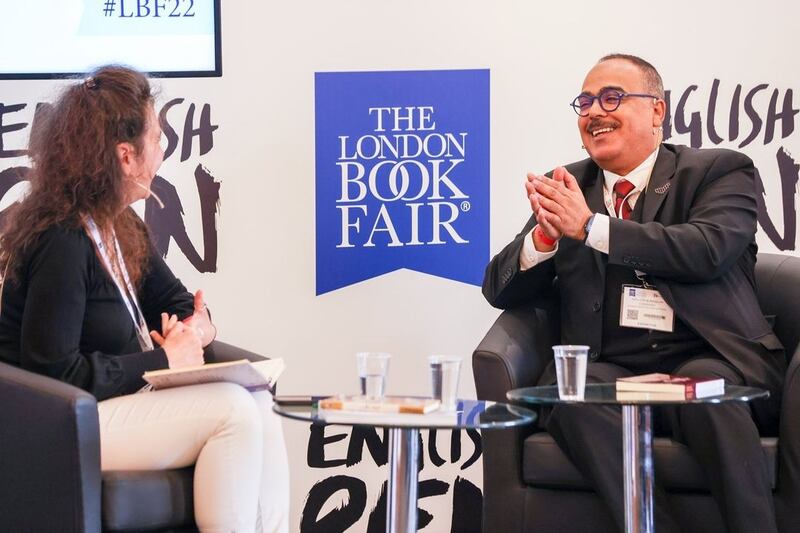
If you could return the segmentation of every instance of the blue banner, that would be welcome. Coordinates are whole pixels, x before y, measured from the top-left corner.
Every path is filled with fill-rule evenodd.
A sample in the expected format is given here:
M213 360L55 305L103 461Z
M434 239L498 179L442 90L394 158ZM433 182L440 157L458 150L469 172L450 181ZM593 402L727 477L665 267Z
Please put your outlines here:
M480 286L489 253L489 70L315 73L316 147L316 291L318 295L403 268Z

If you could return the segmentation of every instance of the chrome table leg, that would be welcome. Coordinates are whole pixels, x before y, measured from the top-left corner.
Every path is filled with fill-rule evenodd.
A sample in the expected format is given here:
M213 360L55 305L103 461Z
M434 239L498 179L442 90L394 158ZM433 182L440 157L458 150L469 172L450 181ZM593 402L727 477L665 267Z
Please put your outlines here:
M625 533L654 533L652 434L652 422L651 407L643 405L622 405L623 429L624 488L625 508Z
M386 532L391 533L415 533L417 529L417 497L419 452L418 447L419 429L413 428L390 428L389 433L389 476L387 486L387 499Z

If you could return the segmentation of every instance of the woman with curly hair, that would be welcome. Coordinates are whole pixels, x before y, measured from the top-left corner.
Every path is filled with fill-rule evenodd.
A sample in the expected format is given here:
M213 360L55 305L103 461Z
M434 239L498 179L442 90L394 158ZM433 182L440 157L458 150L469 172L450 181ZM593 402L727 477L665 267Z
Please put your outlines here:
M29 144L32 165L30 193L6 212L0 243L0 272L4 273L0 317L0 359L87 390L98 398L102 470L148 470L181 468L195 463L194 497L195 519L200 531L288 531L288 467L280 422L272 411L270 392L250 393L235 384L215 383L134 394L144 386L143 371L202 365L204 348L216 335L200 290L193 296L174 276L151 243L146 226L129 205L150 195L150 184L163 159L160 127L149 82L143 74L127 68L111 66L98 69L90 78L67 87L57 102L38 117Z

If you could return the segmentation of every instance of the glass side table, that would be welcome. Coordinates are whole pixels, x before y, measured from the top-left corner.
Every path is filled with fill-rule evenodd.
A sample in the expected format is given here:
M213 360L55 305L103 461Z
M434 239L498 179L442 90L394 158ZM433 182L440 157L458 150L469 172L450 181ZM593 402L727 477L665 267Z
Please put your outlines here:
M617 398L615 383L608 384L586 384L584 400L566 401L559 398L557 386L543 386L515 389L507 392L507 398L512 401L527 404L555 404L622 405L622 414L624 485L626 533L654 533L653 496L652 421L651 407L657 405L698 404L716 404L735 401L745 402L769 397L769 391L750 387L726 385L725 394L689 400L683 399L666 400L655 397L634 400Z
M417 529L418 443L420 429L444 428L449 429L472 429L491 430L507 428L532 423L538 417L534 412L522 407L500 403L458 399L456 412L450 413L433 412L426 415L400 415L388 412L384 417L371 413L364 420L348 421L327 421L314 403L307 405L283 405L276 403L273 408L276 413L288 418L317 424L380 427L389 428L389 475L387 483L387 498L386 531L390 533L415 533Z

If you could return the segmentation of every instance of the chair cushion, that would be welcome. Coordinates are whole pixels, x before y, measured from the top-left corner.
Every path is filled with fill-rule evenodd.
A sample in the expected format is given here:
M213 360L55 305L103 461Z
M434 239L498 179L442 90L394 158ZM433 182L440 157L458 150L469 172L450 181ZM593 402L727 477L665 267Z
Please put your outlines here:
M526 484L548 488L560 488L592 490L590 486L572 463L563 453L549 434L543 432L533 434L525 440L523 451L523 478ZM653 442L653 455L658 483L669 490L709 490L705 474L686 446L667 438L655 438ZM761 438L761 444L767 459L770 482L774 490L776 482L777 438Z
M193 501L193 481L194 467L189 467L184 469L157 471L110 471L102 473L102 523L104 531L118 531L171 528L194 524Z

